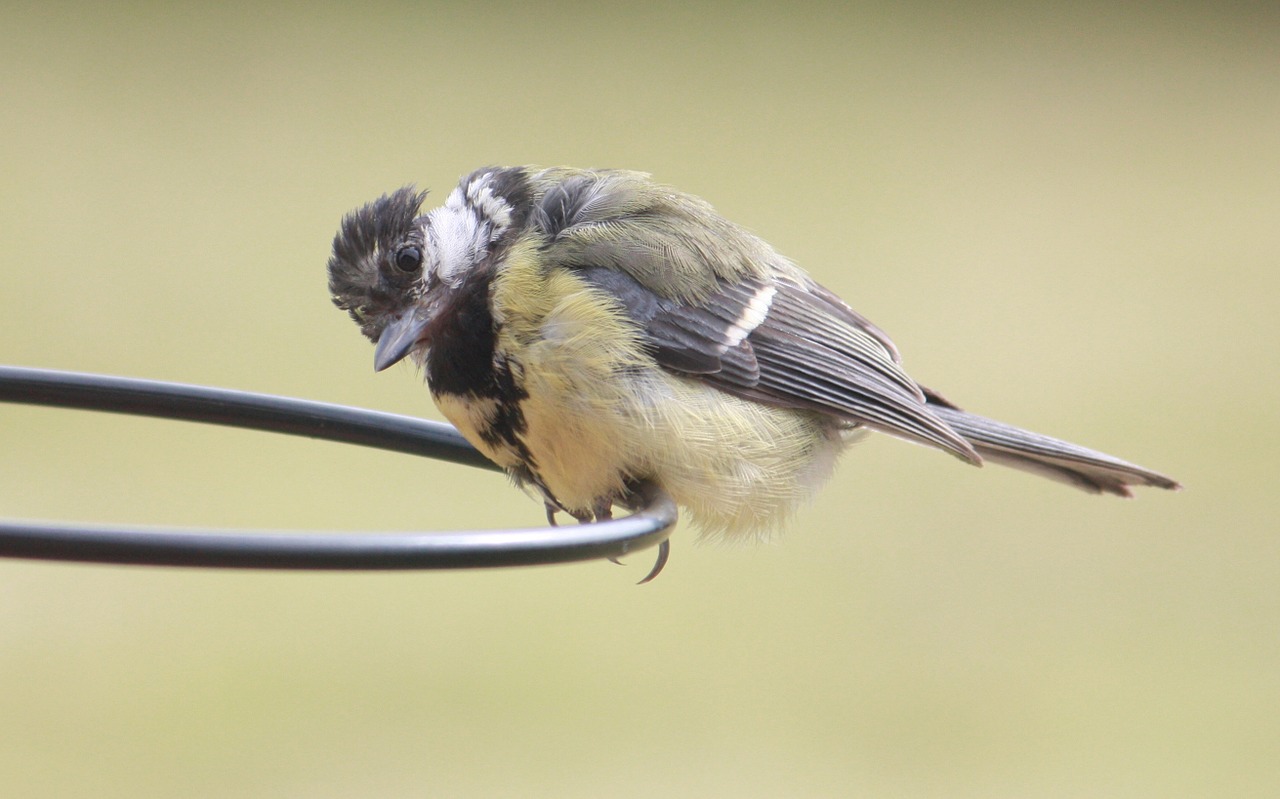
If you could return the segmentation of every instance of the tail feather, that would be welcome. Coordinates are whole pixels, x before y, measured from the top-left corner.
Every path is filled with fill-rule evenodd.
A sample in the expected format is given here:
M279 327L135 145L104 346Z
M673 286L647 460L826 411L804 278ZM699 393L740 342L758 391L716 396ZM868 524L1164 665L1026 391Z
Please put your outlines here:
M986 460L1030 472L1071 485L1091 493L1103 493L1131 497L1131 486L1149 486L1174 490L1181 489L1180 484L1169 477L1103 453L1047 436L1022 429L959 409L932 392L926 392L930 409L971 444Z

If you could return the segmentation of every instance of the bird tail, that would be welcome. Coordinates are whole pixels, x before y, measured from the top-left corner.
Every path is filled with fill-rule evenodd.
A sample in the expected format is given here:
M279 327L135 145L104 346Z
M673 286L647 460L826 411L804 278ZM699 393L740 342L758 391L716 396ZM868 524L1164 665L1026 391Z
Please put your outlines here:
M1180 484L1169 477L1103 453L1044 435L1022 429L959 409L936 393L926 390L929 409L974 446L984 459L1053 479L1092 493L1103 493L1126 497L1132 496L1130 486L1149 486L1174 490L1181 489Z

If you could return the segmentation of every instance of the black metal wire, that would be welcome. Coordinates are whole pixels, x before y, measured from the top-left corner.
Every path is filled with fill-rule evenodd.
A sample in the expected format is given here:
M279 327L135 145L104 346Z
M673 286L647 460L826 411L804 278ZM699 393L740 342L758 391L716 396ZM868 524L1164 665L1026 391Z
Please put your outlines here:
M411 417L313 401L225 389L132 378L0 365L0 401L158 417L298 435L429 457L472 466L497 470L497 466L474 449L454 428L446 424Z
M124 564L275 569L447 569L530 565L618 557L664 542L676 520L676 507L668 495L653 486L644 486L637 497L640 510L626 518L585 525L508 530L382 533L290 533L275 531L233 531L114 526L28 521L0 521L0 557ZM0 401L131 414L240 427L356 444L491 469L497 469L448 425L404 416L306 400L166 382L0 365Z

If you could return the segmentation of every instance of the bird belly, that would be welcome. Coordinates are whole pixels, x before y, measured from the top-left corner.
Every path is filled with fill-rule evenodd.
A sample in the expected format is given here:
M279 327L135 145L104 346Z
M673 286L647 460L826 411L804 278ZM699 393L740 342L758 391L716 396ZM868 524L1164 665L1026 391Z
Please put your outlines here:
M716 537L761 536L774 530L829 477L837 457L850 439L828 420L812 412L776 408L744 400L655 367L612 376L612 387L593 386L589 391L552 390L534 379L526 383L530 396L522 405L527 427L522 437L541 481L566 509L585 510L622 498L628 480L653 480L669 492L705 535Z
M775 530L831 476L837 457L852 439L831 420L813 412L773 407L732 396L700 382L657 370L650 376L648 400L632 410L652 433L641 448L646 470L676 499L706 536L729 538L744 536L763 537Z

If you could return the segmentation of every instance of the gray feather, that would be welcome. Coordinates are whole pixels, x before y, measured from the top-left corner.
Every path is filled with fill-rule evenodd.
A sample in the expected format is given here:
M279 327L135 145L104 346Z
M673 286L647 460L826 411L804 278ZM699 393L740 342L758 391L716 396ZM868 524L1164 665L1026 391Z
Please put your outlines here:
M643 173L608 170L591 171L547 170L533 176L534 181L546 187L531 220L548 238L544 251L550 261L572 267L605 267L622 271L659 296L696 303L715 291L721 281L768 275L770 262L781 259L766 243L716 214L705 201L656 184ZM673 271L681 276L679 280L672 280Z
M974 464L981 460L965 439L939 420L925 403L922 391L901 369L877 339L826 311L827 302L788 282L774 282L774 300L763 320L735 345L732 330L751 301L767 283L754 278L734 283L722 282L718 290L696 305L656 296L627 272L596 266L579 271L588 281L614 295L642 329L658 363L671 371L699 378L728 393L770 405L810 410L940 448Z
M1176 490L1182 487L1177 482L1161 474L1097 451L961 410L932 395L930 406L934 413L965 438L987 459L1002 465L1038 474L1076 487L1091 493L1104 493L1127 497L1131 496L1130 486L1142 485Z

